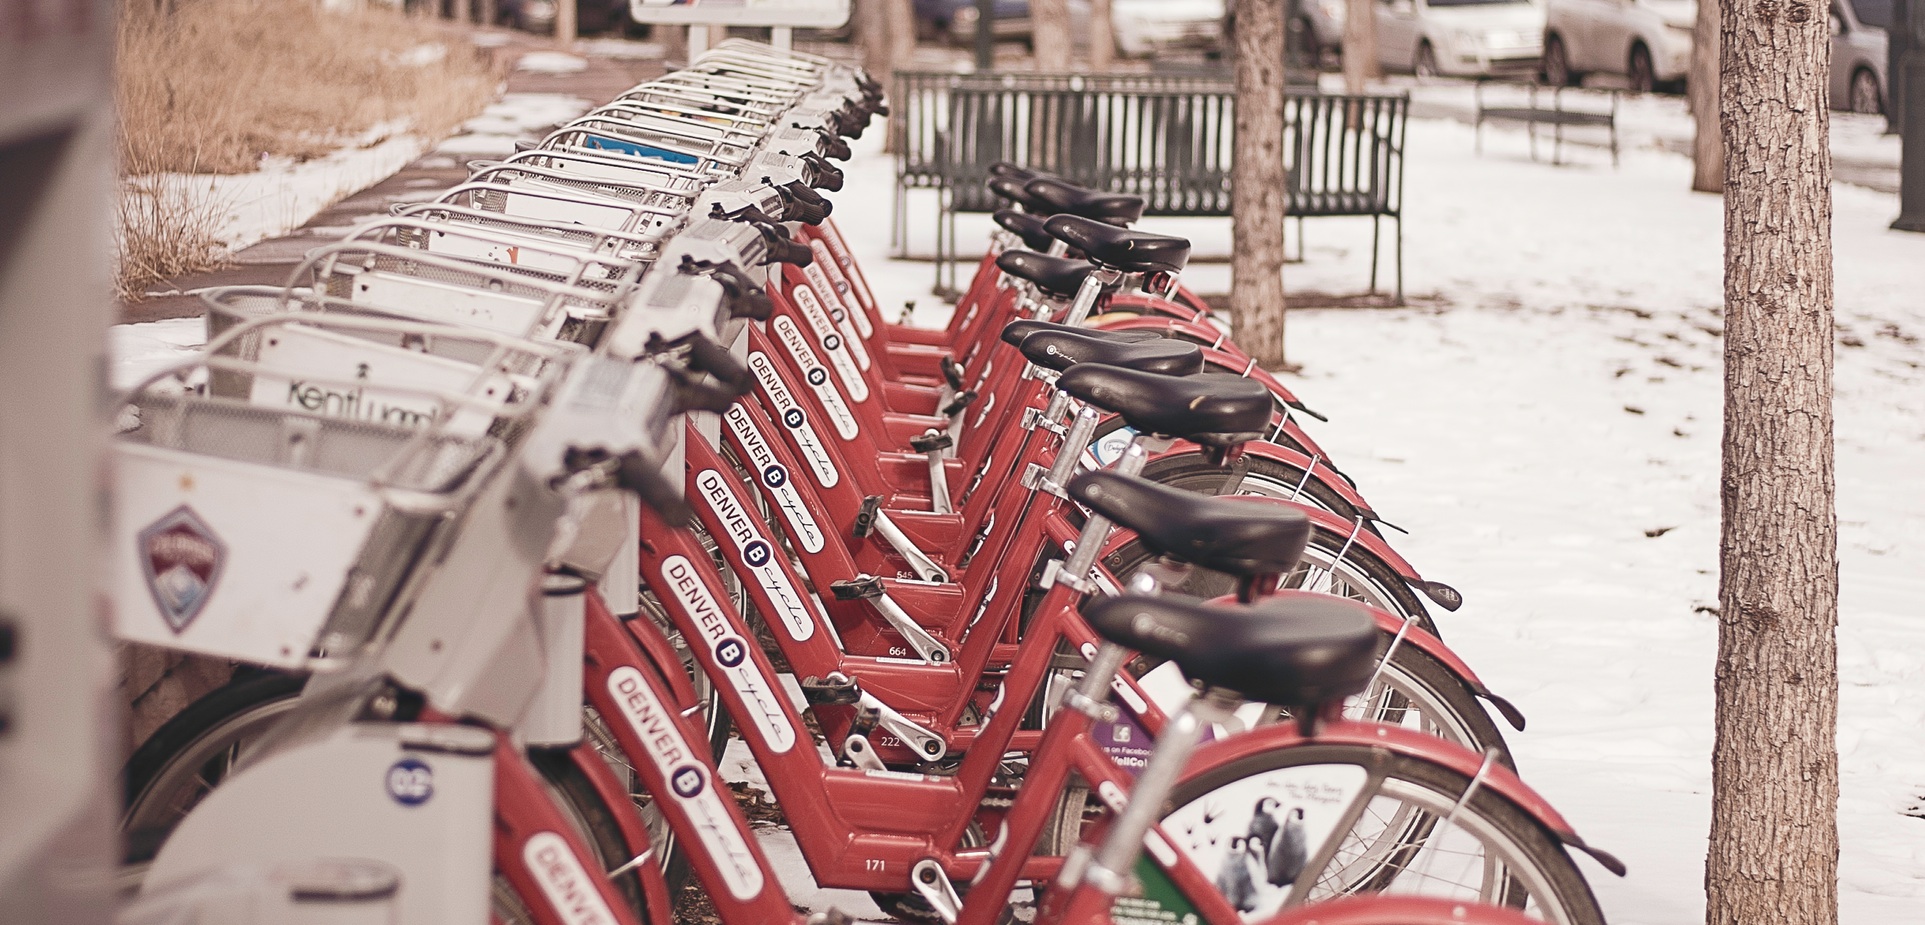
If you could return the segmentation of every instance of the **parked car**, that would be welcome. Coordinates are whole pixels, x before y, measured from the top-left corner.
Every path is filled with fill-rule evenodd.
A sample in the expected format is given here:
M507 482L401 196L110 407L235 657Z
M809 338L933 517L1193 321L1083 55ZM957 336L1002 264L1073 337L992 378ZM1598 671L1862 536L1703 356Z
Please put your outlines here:
M1348 0L1293 0L1293 12L1295 16L1293 35L1302 43L1305 59L1319 67L1326 60L1340 60L1342 50Z
M1116 47L1119 53L1133 57L1145 57L1169 50L1185 48L1201 49L1207 52L1220 52L1223 48L1225 0L1112 0L1112 25Z
M1888 37L1886 30L1893 18L1892 0L1834 0L1831 6L1832 51L1830 89L1833 107L1860 113L1883 114L1887 88Z
M1633 92L1648 92L1660 85L1683 81L1689 70L1697 8L1695 0L1549 0L1544 44L1542 76L1546 83L1559 86L1577 86L1587 73L1622 74Z
M1387 70L1409 71L1421 77L1440 75L1479 76L1510 76L1535 74L1539 67L1545 27L1545 8L1529 0L1380 0L1375 8L1379 64Z

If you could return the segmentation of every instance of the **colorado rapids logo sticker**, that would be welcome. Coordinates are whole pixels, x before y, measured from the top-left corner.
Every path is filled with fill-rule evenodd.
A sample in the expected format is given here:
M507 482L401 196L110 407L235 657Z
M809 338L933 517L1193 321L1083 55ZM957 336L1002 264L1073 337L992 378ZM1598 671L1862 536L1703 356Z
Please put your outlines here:
M149 591L164 620L176 634L183 632L203 608L220 577L226 557L225 546L199 516L188 507L182 505L142 530L137 537L137 553Z

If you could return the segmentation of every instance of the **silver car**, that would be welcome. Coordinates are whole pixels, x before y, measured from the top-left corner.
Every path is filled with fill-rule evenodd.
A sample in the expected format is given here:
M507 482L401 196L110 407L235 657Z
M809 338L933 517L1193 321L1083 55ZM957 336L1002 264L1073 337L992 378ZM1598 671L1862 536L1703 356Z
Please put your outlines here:
M1830 90L1833 107L1860 113L1883 114L1887 88L1887 32L1893 17L1892 0L1833 0L1831 7L1832 52Z

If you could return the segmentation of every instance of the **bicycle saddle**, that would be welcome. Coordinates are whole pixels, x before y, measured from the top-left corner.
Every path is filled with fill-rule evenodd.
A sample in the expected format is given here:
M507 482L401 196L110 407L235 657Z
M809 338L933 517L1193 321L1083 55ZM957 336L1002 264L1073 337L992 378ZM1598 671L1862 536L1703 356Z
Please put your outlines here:
M989 167L992 177L1006 177L1015 179L1019 182L1024 183L1035 178L1051 176L1049 174L1007 161L998 160L992 163Z
M1142 653L1174 661L1190 679L1236 692L1246 698L1300 710L1332 702L1366 689L1375 670L1380 634L1367 604L1310 592L1284 592L1249 606L1220 606L1173 598L1130 595L1092 600L1081 611L1093 629L1107 640Z
M1193 375L1201 371L1203 363L1202 349L1193 343L1165 338L1150 340L1119 340L1099 331L1070 328L1062 330L1043 330L1032 333L1020 342L1019 349L1029 361L1044 368L1061 371L1081 363L1093 363L1173 376Z
M1186 439L1203 446L1223 447L1261 438L1270 425L1273 403L1270 393L1260 382L1229 374L1209 373L1184 377L1164 375L1086 363L1073 366L1059 377L1057 387L1092 405L1117 414L1139 433Z
M1053 213L1045 202L1029 193L1025 187L1025 180L1012 177L995 176L985 182L991 192L1000 197L1009 200L1031 214L1046 216Z
M1007 273L1033 283L1046 294L1059 298L1072 298L1086 277L1097 268L1087 260L1064 257L1055 257L1033 251L1008 250L999 255L996 260L997 267ZM1105 291L1112 292L1121 287L1119 282L1105 287Z
M1054 238L1043 229L1044 218L1011 209L1001 209L992 214L997 224L1006 230L1020 237L1026 247L1039 252L1047 251L1054 243Z
M1087 255L1092 262L1130 273L1180 272L1187 263L1191 247L1188 239L1129 230L1075 215L1055 215L1046 221L1045 228L1051 235Z
M1113 330L1085 328L1040 320L1022 319L1007 323L999 336L1008 345L1019 347L1028 336L1039 331L1063 331L1100 333L1106 338L1123 343L1136 343L1167 339L1159 332L1144 330Z
M1045 204L1047 213L1076 215L1123 228L1141 218L1145 205L1143 198L1135 195L1105 192L1078 186L1054 177L1033 178L1024 185L1025 190L1034 198Z
M1280 505L1254 504L1200 495L1109 470L1085 472L1069 482L1068 495L1115 523L1135 532L1148 549L1190 564L1242 577L1285 575L1295 567L1312 531L1311 521L1300 509Z

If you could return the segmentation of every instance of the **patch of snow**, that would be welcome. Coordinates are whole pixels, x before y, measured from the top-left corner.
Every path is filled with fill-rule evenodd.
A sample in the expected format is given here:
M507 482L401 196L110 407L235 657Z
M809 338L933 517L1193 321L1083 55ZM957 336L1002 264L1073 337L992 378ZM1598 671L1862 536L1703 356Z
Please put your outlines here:
M461 157L502 158L514 153L516 141L531 138L551 127L579 116L592 107L588 100L565 94L543 93L508 93L465 123L462 132L445 140L435 148L436 152Z
M265 239L285 234L342 198L386 178L424 152L428 146L422 137L407 132L405 123L377 126L328 155L301 162L286 158L266 158L257 172L236 175L168 174L154 179L171 193L217 204L226 216L213 236L231 250L238 250Z
M589 39L578 40L573 47L575 51L599 57L634 60L656 60L663 57L665 50L661 44L653 42L646 42L610 37L598 37Z
M503 31L476 31L470 35L469 40L473 45L479 48L492 48L505 46L512 41L511 35Z
M390 63L408 67L426 67L446 59L448 51L447 45L439 43L424 43L413 47L397 55L389 55Z
M113 326L108 332L109 386L116 391L124 391L172 364L191 356L205 341L205 325L202 318L195 317Z
M581 57L561 52L541 51L524 54L515 65L517 70L534 73L555 74L568 74L581 72L587 68L587 61Z

